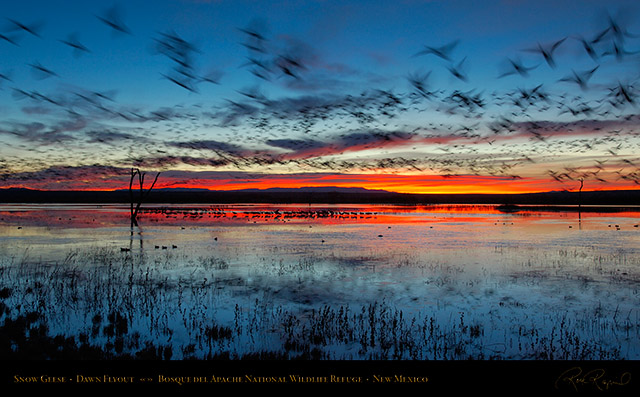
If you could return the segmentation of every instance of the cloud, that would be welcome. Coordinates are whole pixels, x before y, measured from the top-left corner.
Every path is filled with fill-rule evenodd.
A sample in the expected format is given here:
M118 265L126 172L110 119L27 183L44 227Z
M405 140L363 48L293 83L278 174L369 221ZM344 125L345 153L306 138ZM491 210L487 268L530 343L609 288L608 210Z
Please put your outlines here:
M189 156L174 156L170 155L168 156L163 156L140 158L133 161L134 166L147 169L164 169L168 167L185 165L201 167L212 167L214 168L221 167L233 164L233 160L221 158L195 157Z
M0 134L5 134L14 136L28 142L46 145L68 141L71 141L75 139L74 135L67 133L81 131L86 125L86 121L80 117L75 119L61 121L48 126L42 122L20 123L12 123L7 127L0 129Z
M0 175L0 183L4 186L20 186L23 182L36 188L54 190L59 188L63 190L82 189L92 188L99 189L107 188L115 184L118 185L126 180L128 177L129 170L112 166L97 165L79 166L80 167L68 166L52 167L36 171L4 173Z
M123 141L141 140L142 138L132 134L116 131L90 131L85 134L89 137L88 143L102 143L119 144Z
M197 140L193 141L170 141L165 143L169 146L172 146L180 148L184 148L198 150L208 150L216 152L223 152L231 154L236 154L240 155L244 150L239 145L229 143L212 140Z

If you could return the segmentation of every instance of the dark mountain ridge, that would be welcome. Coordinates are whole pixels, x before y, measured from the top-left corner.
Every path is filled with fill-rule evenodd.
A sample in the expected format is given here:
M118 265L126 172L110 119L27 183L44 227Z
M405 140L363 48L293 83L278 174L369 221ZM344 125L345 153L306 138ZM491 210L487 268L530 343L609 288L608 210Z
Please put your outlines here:
M404 204L408 205L427 204L460 204L537 205L630 206L640 205L640 190L582 191L584 192L553 191L541 193L507 194L409 194L359 188L307 187L309 188L292 188L253 189L229 191L219 191L200 189L161 189L153 190L145 201L147 203L197 203L207 204L224 203L286 203L345 204ZM130 196L128 190L103 191L47 191L17 188L0 189L0 203L130 203Z

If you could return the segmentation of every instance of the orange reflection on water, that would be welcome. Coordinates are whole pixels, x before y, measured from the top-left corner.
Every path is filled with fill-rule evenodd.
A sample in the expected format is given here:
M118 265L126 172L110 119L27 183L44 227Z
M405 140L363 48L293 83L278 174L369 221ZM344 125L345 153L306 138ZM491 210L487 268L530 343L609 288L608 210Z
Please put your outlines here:
M142 210L141 219L153 222L163 222L167 221L180 222L185 221L198 223L211 221L262 222L309 222L325 224L333 224L339 222L395 223L423 221L428 214L450 214L461 220L481 220L481 215L494 215L502 213L496 206L486 205L424 205L416 206L386 205L329 205L325 206L313 205L258 205L231 205L206 207L190 206L150 207Z
M472 223L492 222L517 219L520 223L534 221L541 218L550 219L579 221L583 220L619 216L631 219L640 217L640 211L636 209L615 209L603 207L593 208L584 207L584 212L577 211L576 207L556 208L552 210L547 206L530 207L512 212L502 206L494 205L471 205L467 204L453 205L303 205L240 204L232 205L205 206L201 205L150 205L142 208L139 217L139 224L183 225L248 224L281 223L309 223L327 225L343 223L357 223L397 225L424 222L441 222L450 221ZM62 205L48 206L2 205L0 209L0 224L20 226L56 226L74 228L121 226L129 226L129 207L125 205Z

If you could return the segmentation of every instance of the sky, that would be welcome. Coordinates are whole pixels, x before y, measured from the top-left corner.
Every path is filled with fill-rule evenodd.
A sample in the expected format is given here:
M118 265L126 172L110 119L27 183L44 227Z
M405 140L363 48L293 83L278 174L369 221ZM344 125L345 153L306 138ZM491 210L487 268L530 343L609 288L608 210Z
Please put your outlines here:
M265 1L223 0L87 1L26 0L0 4L0 188L16 187L52 190L107 190L128 188L132 167L148 174L148 183L160 171L156 188L201 188L224 190L253 188L321 186L360 187L410 193L513 193L567 190L637 189L640 184L640 116L638 112L640 67L640 7L636 1L416 0L380 1Z

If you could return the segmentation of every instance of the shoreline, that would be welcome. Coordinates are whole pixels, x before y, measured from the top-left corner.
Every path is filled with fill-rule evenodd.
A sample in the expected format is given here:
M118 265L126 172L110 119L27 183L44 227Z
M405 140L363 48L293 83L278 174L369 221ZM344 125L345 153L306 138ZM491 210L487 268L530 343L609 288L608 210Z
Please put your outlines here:
M625 207L640 205L640 190L585 191L581 192L559 191L540 193L504 194L408 194L388 192L351 192L338 190L334 191L306 191L301 188L290 191L210 191L161 190L152 191L146 199L144 204L239 204L243 203L262 204L368 204L421 205L446 204L486 204L523 207L518 209L522 210L530 206L543 205L550 205L562 207L579 206L581 210L588 211L589 207L598 206L605 208L614 206ZM10 188L0 190L0 203L65 203L100 204L130 203L130 196L127 190L105 191L45 191Z

